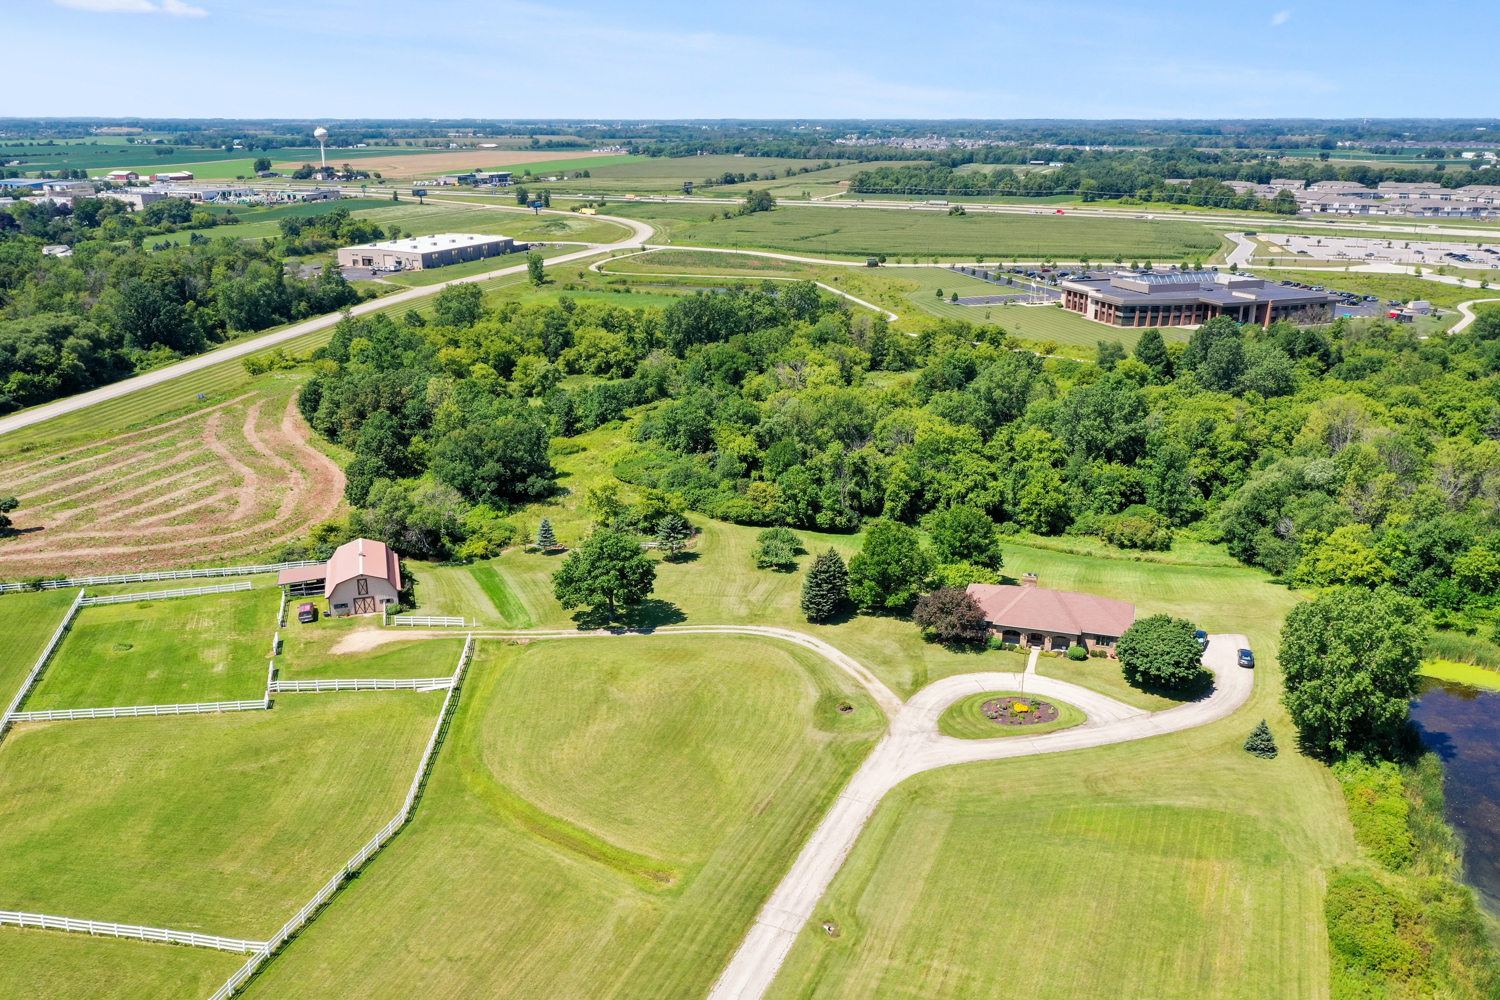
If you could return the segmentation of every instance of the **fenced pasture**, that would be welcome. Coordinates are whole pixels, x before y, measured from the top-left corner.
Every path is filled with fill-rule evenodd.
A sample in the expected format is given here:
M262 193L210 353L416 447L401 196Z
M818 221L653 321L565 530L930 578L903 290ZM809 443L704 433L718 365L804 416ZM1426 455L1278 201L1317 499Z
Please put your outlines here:
M704 995L752 919L756 908L882 728L878 711L856 684L811 652L761 641L711 636L482 645L416 818L366 875L349 886L308 932L261 972L248 997L309 998L474 995L501 998L610 995L621 998ZM857 707L846 716L833 707L844 698Z
M0 479L22 502L14 517L19 533L0 545L0 574L119 575L213 560L256 551L302 533L308 525L332 515L342 497L343 475L334 461L308 443L309 431L295 408L291 382L283 382L274 390L252 390L217 405L86 445L36 449L0 461ZM173 390L184 393L192 387L187 378Z
M63 931L103 937L124 938L183 945L231 952L246 953L265 948L265 942L226 938L176 930L88 920L84 920L40 914L0 910L0 925Z
M320 565L324 564L317 560L303 560L282 563L196 569L155 571L137 574L124 574L44 580L39 582L39 590L48 590L133 584L169 580L272 574L284 569ZM28 592L35 589L30 584L18 583L2 583L0 587L0 593Z
M402 615L392 616L388 623L393 627L441 627L464 628L469 621L462 617Z
M463 645L462 633L440 639L398 638L389 629L381 629L378 618L323 619L314 624L304 625L293 620L282 633L282 653L276 660L277 680L285 682L353 678L409 679L438 676L451 668Z
M280 697L272 710L172 718L144 718L82 723L29 723L15 726L0 747L0 908L151 926L265 941L387 820L403 799L445 693L397 691Z
M693 226L682 240L703 245L779 250L814 256L917 255L969 260L982 253L992 259L1017 255L1023 260L1037 260L1047 256L1076 261L1080 255L1111 259L1117 254L1171 262L1187 257L1207 257L1220 249L1224 240L1203 222L1170 220L1140 220L1072 214L973 214L957 217L930 211L851 208L843 209L790 207Z
M264 691L266 648L275 626L279 595L267 589L153 601L141 600L139 595L126 595L124 602L82 609L24 707L29 711L236 701L260 697Z
M234 953L187 947L165 947L160 944L127 939L103 938L0 926L0 995L9 998L85 998L98 1000L203 1000L245 960Z
M7 642L0 644L0 707L10 702L77 596L75 591L22 594L5 598Z
M123 707L23 711L12 713L11 722L69 721L73 720L156 716L207 714L271 709L270 697L260 699L220 702L133 706Z
M80 607L88 607L124 603L132 601L161 600L223 593L247 591L253 589L251 582L246 581L237 583L213 585L165 590L151 590L139 592L87 597L80 600Z

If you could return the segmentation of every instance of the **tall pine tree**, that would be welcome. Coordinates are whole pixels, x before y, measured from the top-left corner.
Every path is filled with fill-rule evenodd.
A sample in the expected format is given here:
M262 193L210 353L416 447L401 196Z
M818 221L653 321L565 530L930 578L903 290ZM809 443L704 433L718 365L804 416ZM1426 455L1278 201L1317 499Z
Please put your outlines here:
M801 609L810 621L822 622L835 612L848 599L849 579L847 568L838 553L831 546L826 552L817 556L805 579L801 596Z
M1173 377L1171 359L1159 329L1152 328L1143 332L1134 349L1134 358L1152 369L1156 380L1165 383Z
M543 550L549 550L557 546L557 540L549 518L543 518L538 529L536 541L537 546Z
M1274 759L1278 754L1278 748L1265 720L1262 720L1247 739L1244 745L1245 750L1255 756L1266 759Z
M669 560L674 560L677 554L684 549L692 533L691 524L679 514L667 514L659 521L656 538L658 550Z

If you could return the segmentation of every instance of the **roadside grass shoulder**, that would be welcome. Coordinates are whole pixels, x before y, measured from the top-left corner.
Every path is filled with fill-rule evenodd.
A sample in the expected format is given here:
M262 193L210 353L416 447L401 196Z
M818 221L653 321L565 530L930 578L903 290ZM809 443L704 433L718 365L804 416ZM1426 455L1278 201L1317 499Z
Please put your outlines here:
M225 714L20 724L0 744L0 908L137 924L263 940L304 904L341 864L394 814L406 790L442 699L442 693L370 692L279 696L272 710Z
M76 596L76 590L0 595L0 610L5 613L6 630L10 638L0 651L0 712L9 704L54 632L63 619Z
M0 996L11 998L87 998L91 1000L199 1000L210 995L245 960L243 956L211 950L9 927L0 928Z
M266 661L276 626L277 596L270 589L117 604L81 608L72 627L24 707L28 710L105 707L221 701L257 698L264 692Z
M808 650L720 635L484 644L414 823L251 986L247 997L397 997L413 995L680 997L705 995L756 911L883 726L878 710L858 685ZM841 700L856 706L847 716L835 709Z

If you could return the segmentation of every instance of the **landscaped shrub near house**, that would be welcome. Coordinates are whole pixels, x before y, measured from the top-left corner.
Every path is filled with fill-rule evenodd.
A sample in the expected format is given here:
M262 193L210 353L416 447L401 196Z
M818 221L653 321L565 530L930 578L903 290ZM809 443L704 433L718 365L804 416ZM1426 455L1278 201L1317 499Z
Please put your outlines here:
M1089 658L1089 649L1080 645L1076 645L1068 648L1067 655L1070 660L1077 661L1082 661Z

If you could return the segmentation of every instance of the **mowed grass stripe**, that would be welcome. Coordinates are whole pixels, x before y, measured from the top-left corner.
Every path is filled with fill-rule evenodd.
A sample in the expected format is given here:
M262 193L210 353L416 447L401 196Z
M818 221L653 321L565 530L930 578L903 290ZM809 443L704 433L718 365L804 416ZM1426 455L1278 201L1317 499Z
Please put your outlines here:
M32 667L61 622L77 595L77 590L70 590L0 595L0 613L3 613L7 640L0 649L0 712L8 707Z
M16 727L0 745L0 908L57 914L263 940L285 921L398 810L432 727L443 693L369 692L356 694L283 695L269 712L27 724Z
M30 929L0 928L0 997L86 1000L201 1000L215 991L245 960L242 956L210 950Z
M877 709L854 683L807 650L742 638L687 636L641 639L576 639L518 645L483 644L415 822L252 984L247 995L283 998L512 997L688 997L704 995L765 898L883 725ZM644 857L677 874L674 881L654 884L626 863ZM496 803L496 789L528 803L524 817ZM849 716L834 710L839 699L857 705Z

